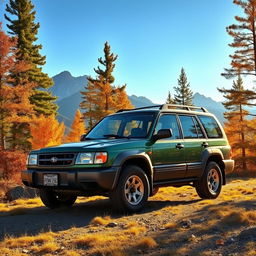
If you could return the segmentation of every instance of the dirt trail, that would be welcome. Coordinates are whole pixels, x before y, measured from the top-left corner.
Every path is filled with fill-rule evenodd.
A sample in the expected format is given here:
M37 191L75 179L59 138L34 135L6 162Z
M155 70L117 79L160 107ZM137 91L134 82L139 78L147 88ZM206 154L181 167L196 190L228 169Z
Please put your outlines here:
M188 187L180 188L164 188L155 196L151 198L143 211L137 214L129 215L123 215L113 212L109 199L97 199L93 201L76 203L71 209L50 210L42 206L31 207L15 212L0 212L0 240L4 239L7 234L12 236L19 237L25 234L34 235L50 230L61 234L54 239L60 248L70 248L80 255L92 254L89 245L77 247L71 246L70 241L80 235L94 234L99 235L119 234L126 231L126 224L135 223L139 227L144 227L143 231L127 236L127 240L123 243L117 243L123 255L227 255L231 256L240 255L256 256L256 179L232 181L224 187L220 197L215 200L200 200L193 188ZM94 226L90 222L96 217L110 216L109 222L114 223L113 227L108 227L104 224ZM139 247L135 243L143 237L150 237L156 242L155 246L144 245ZM106 247L102 252L99 245L98 255L111 255L110 251L106 253ZM30 247L26 246L25 255L35 255ZM58 255L67 255L59 249Z

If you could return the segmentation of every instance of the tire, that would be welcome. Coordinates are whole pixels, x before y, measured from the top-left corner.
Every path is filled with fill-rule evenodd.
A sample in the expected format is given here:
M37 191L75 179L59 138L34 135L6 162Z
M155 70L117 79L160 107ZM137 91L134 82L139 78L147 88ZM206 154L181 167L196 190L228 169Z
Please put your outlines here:
M41 200L45 206L51 209L62 207L71 207L75 202L78 196L65 194L60 194L53 191L52 190L40 189L40 196Z
M159 189L159 187L153 187L153 189L151 197L152 197L158 193Z
M209 162L206 167L203 175L200 181L198 181L195 185L196 190L198 195L203 199L214 199L218 197L221 191L222 186L223 182L223 179L221 170L219 166L216 162Z
M137 212L141 210L144 206L149 196L149 183L148 178L144 171L140 167L133 165L129 165L123 169L119 179L116 187L110 194L110 198L112 202L114 208L119 211L130 212Z

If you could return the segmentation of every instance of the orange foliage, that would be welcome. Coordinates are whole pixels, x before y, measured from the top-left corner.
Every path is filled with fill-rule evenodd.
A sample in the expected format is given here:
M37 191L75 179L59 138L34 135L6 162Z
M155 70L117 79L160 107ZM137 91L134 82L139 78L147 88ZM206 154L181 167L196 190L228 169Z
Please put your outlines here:
M79 142L80 140L81 135L85 133L85 127L84 123L82 119L82 115L79 109L76 112L74 120L72 124L71 129L69 133L65 139L65 142Z
M114 96L115 109L117 110L124 109L132 109L133 107L133 106L130 101L127 94L126 95L125 86L121 87L116 89L116 94Z
M22 76L22 73L28 70L31 67L23 61L18 60L17 57L15 48L16 40L9 37L2 29L0 24L0 96L0 147L6 150L6 137L9 131L11 126L15 123L23 123L29 121L33 113L33 108L30 103L29 98L35 85ZM14 78L15 76L19 78L16 81Z
M32 149L37 149L61 144L62 143L62 139L64 135L65 127L64 123L59 123L55 116L53 115L47 117L41 114L38 118L34 119L33 120L30 126L31 135L32 137L30 141L32 145Z
M4 178L6 180L14 180L18 183L22 182L21 181L20 172L26 168L26 160L27 156L28 155L23 152L19 151L0 151L0 177Z

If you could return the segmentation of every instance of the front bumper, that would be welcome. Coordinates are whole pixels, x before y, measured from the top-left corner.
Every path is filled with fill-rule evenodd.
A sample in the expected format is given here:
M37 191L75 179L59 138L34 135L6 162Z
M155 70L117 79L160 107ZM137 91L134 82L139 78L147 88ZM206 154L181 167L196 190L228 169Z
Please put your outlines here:
M118 171L118 167L110 167L112 168L98 169L83 169L75 170L77 169L54 170L49 169L45 170L30 169L23 171L21 175L23 183L27 186L38 188L45 188L45 187L53 189L58 189L81 190L88 190L99 189L107 191L112 190L116 180ZM44 174L58 174L58 186L44 186Z
M227 174L232 172L234 168L234 160L230 159L228 160L223 160L223 162L225 166L225 173Z

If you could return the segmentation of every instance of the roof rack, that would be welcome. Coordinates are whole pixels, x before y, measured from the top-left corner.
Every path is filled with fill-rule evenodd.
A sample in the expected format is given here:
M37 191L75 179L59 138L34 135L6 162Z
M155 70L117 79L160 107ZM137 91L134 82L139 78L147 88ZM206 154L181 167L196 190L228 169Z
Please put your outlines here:
M121 109L116 112L117 113L125 111L138 110L154 108L158 108L160 110L174 109L178 109L190 111L197 111L208 112L207 108L194 106L185 105L167 104L163 104L161 105L156 105L143 107L131 109Z

